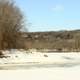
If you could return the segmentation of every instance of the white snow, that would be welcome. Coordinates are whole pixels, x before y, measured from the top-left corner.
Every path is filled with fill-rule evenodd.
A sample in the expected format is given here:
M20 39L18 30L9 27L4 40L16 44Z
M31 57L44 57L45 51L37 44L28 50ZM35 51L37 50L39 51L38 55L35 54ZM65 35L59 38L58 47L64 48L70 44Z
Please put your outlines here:
M4 55L9 57L5 58L0 58L0 64L6 64L4 63L8 64L17 63L22 63L20 64L25 63L31 63L29 62L34 63L39 63L46 64L57 63L61 64L66 63L80 63L80 52L65 53L47 53L35 52L29 53L31 52L27 53L26 51L14 50L10 50L12 51L5 51L2 53L6 54ZM47 57L43 56L46 55L47 55Z
M3 80L80 80L80 65L76 65L78 66L66 67L50 67L34 68L26 69L28 68L24 69L26 68L20 68L20 67L12 71L13 70L1 71L0 72L0 79ZM36 52L30 53L26 53L26 51L13 51L9 52L7 51L3 53L7 56L11 56L7 58L0 59L0 67L2 64L3 68L7 67L6 65L8 65L8 69L9 68L10 68L9 66L12 66L16 64L12 64L15 63L21 63L23 64L25 62L31 62L35 64L34 62L39 62L41 64L49 64L53 63L60 64L66 63L66 64L68 63L73 64L77 63L80 64L80 52L64 53L44 53ZM44 57L44 55L46 55L49 57ZM6 62L7 64L5 64ZM17 66L17 64L15 65Z
M21 70L17 70L9 71L11 70L7 71L0 71L0 79L3 80L80 80L80 65L79 67L65 68L41 68L35 69Z

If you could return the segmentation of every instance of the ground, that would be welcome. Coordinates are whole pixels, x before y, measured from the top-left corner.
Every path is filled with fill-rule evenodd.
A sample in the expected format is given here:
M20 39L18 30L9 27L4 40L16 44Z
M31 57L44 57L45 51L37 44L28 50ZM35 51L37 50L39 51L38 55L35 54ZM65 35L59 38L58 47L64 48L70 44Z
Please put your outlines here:
M0 79L5 80L80 80L80 55L79 51L77 54L77 52L73 53L45 53L35 52L27 54L26 53L25 51L19 51L15 52L17 51L12 51L12 54L9 54L7 50L7 54L6 55L11 57L6 58L3 58L2 61L3 63L0 63L0 69L3 69L0 72ZM26 63L22 64L24 63L22 62L28 62ZM47 55L47 57L43 56L46 55ZM0 61L1 62L1 58ZM35 62L37 63L34 63Z

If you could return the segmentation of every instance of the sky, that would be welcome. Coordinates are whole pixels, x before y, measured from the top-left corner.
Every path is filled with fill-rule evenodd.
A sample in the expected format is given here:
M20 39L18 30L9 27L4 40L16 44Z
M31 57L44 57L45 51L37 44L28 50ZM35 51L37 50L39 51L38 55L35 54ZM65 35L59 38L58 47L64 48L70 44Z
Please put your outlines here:
M29 29L27 30L33 32L40 31L50 31L65 30L69 30L80 29L80 0L15 0L17 5L20 7L23 12L24 16L25 14L26 23L30 23L28 25L30 26L24 25Z

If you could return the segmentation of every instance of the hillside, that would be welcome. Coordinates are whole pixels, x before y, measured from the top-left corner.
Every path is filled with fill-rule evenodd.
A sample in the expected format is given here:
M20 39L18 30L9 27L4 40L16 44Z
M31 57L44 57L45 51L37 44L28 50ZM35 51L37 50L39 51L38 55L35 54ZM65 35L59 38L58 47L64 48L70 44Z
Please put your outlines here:
M24 42L23 40L24 44L24 48L35 49L39 50L44 49L49 49L53 51L80 51L80 30L74 30L72 31L58 31L44 32L33 32L23 33L22 35Z

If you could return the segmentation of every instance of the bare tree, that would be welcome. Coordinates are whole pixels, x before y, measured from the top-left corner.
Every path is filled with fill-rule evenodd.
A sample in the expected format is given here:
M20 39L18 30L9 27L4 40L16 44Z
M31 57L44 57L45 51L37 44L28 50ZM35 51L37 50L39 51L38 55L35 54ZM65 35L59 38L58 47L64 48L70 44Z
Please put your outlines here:
M12 48L16 48L18 44L17 45L18 40L20 37L19 33L21 29L22 27L23 29L24 20L21 10L16 6L12 0L0 0L0 49Z

